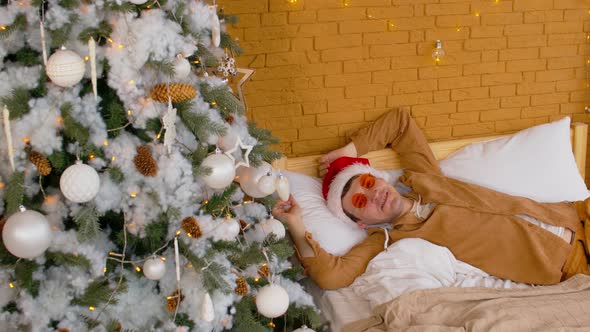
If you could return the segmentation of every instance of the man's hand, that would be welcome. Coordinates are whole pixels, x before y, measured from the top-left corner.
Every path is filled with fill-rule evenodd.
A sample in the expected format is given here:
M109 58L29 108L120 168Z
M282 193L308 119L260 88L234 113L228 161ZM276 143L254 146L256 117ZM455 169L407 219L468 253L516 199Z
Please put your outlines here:
M273 216L277 218L277 219L290 225L293 223L301 222L301 209L292 194L287 201L283 201L279 200L279 201L274 207L272 211Z
M354 143L350 142L345 146L339 149L331 151L323 156L319 159L320 164L319 167L319 174L322 178L327 172L329 166L331 162L341 157L357 157L357 151Z

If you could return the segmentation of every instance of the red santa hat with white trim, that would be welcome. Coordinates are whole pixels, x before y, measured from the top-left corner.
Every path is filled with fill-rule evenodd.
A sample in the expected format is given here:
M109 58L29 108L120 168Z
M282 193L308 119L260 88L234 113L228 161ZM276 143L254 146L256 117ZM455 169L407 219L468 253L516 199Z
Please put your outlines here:
M391 175L385 171L375 169L371 167L368 159L364 158L340 157L332 162L329 166L328 170L323 180L322 187L322 193L326 201L328 209L337 217L341 220L352 225L357 224L345 214L342 205L341 198L343 189L347 182L354 176L369 173L376 177L381 178L388 182L391 182Z

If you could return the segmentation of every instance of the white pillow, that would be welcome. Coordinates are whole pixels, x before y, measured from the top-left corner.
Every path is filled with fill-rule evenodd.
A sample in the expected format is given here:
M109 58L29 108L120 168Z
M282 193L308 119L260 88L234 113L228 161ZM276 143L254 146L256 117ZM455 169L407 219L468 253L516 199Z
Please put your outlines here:
M512 195L527 197L540 202L553 202L582 200L588 197L588 193L585 183L578 170L572 150L570 138L570 118L566 117L554 122L540 125L523 130L510 136L469 145L457 151L439 163L444 174L452 178L476 184Z

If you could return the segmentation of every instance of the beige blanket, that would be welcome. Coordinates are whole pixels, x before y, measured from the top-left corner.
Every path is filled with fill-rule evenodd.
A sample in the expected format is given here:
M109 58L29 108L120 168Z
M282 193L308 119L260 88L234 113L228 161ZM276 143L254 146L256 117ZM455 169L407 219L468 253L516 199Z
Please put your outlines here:
M451 288L446 288L416 291L399 297L376 308L372 317L352 323L344 327L343 332L366 331L370 332L385 331L442 331L446 332L457 331L590 331L590 276L578 275L557 285L524 289Z

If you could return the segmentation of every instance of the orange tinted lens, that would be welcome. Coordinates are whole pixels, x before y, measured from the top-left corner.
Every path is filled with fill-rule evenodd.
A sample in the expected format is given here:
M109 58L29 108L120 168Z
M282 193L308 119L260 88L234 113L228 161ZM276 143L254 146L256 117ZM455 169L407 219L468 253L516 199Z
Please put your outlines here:
M373 175L369 174L362 174L360 178L360 185L364 188L368 189L372 188L375 184L376 179L375 178Z
M364 194L360 193L357 193L353 195L352 199L352 203L355 208L363 208L366 206L367 202L367 198Z

